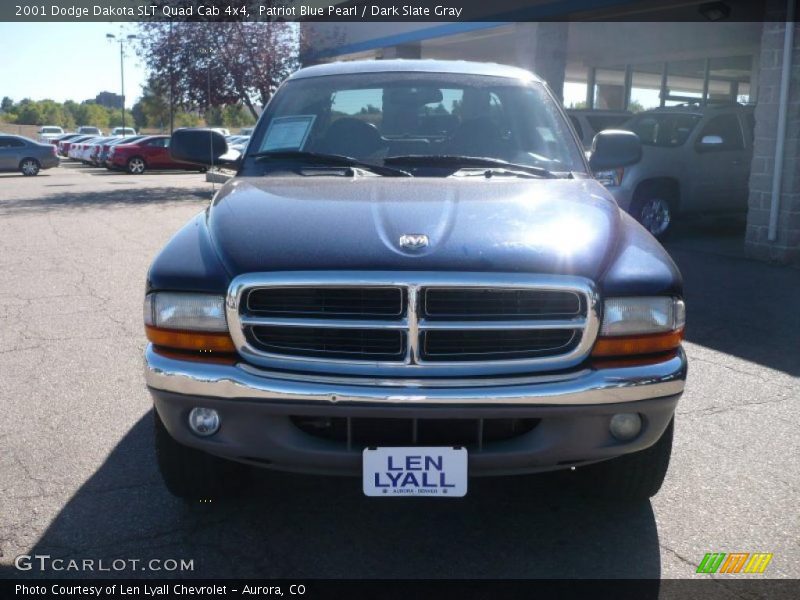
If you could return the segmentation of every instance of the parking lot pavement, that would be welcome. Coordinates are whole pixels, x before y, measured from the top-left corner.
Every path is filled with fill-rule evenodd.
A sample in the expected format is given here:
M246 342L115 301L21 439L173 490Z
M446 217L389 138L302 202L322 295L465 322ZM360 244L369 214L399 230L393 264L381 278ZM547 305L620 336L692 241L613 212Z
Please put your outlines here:
M63 558L192 559L195 570L178 574L200 577L692 577L705 552L773 552L766 576L800 578L798 535L800 359L798 355L800 272L697 249L681 238L668 246L685 275L689 316L687 349L691 363L687 390L679 406L672 466L662 492L651 502L629 505L602 504L573 494L562 478L551 476L474 480L465 500L367 500L354 479L258 473L247 497L187 506L169 496L159 481L152 452L151 403L143 383L141 305L146 268L156 252L180 225L208 203L211 188L199 174L157 174L133 177L97 170L61 167L32 178L0 175L0 402L4 413L0 423L0 576L20 576L12 566L18 554L45 554ZM123 575L162 576L176 573L122 571ZM47 571L46 575L77 576L93 574Z

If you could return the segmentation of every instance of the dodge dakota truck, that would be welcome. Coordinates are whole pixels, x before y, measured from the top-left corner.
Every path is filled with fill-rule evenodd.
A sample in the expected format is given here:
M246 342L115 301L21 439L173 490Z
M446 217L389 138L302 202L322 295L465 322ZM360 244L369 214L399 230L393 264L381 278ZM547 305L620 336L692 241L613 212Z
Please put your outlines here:
M251 468L352 476L367 497L464 497L472 477L565 470L593 495L627 499L645 499L658 492L669 465L675 408L684 388L688 362L681 347L685 318L681 275L659 242L619 206L591 172L629 166L641 158L640 139L632 132L609 130L595 136L590 162L549 86L528 71L505 66L458 61L388 60L317 65L297 71L281 85L262 114L243 156L228 152L224 137L210 130L187 129L174 132L169 149L174 159L208 167L224 165L236 172L204 210L181 228L154 259L147 276L144 310L146 383L154 399L156 457L168 490L192 501L239 489Z

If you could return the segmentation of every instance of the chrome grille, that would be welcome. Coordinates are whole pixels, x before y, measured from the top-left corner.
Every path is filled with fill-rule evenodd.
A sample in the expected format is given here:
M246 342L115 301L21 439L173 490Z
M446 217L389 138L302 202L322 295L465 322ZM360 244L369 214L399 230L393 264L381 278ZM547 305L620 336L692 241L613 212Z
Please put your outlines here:
M540 330L530 329L518 330L442 330L426 331L421 333L420 355L423 359L435 361L448 360L491 360L515 358L533 358L544 355L564 352L578 337L574 329L550 329Z
M523 289L496 289L426 288L424 296L423 316L430 318L455 319L498 319L579 317L582 312L581 295L570 291L550 291Z
M405 354L405 335L400 330L327 328L322 327L263 326L250 327L254 346L266 352L300 356L335 358L345 359L353 357L363 360L392 360L403 361Z
M245 301L248 313L256 315L307 317L327 317L344 318L351 316L368 319L373 318L400 318L404 310L403 290L399 288L311 287L288 287L286 288L259 288L248 291Z
M587 356L598 330L597 295L590 281L576 277L517 274L397 272L283 272L242 275L232 281L227 300L227 315L232 337L246 361L262 366L349 375L450 376L540 371L566 368L578 364Z

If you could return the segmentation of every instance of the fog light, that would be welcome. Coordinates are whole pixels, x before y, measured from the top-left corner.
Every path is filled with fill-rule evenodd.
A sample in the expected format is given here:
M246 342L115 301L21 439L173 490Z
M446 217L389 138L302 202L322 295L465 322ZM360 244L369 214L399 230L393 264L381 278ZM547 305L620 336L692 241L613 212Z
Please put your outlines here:
M212 435L218 431L220 424L220 419L216 410L207 408L196 407L191 410L188 420L191 430L196 434L200 436L208 436Z
M613 416L610 422L609 428L612 435L617 439L621 441L628 441L633 439L640 433L642 425L641 417L635 413L621 413Z

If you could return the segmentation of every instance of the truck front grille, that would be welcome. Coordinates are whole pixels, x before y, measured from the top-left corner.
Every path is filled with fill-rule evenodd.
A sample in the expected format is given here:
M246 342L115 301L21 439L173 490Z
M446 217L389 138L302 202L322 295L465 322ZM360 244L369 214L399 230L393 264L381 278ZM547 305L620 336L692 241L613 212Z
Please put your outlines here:
M336 318L354 317L367 319L392 318L400 318L404 309L404 300L401 288L313 287L289 287L287 288L259 288L248 291L245 302L248 312L255 315Z
M424 298L423 315L429 318L478 320L558 317L578 317L581 313L581 298L577 293L568 291L549 291L522 289L488 289L430 288L425 290Z
M580 278L511 274L457 273L285 272L239 276L231 285L227 301L228 320L232 337L245 358L257 365L315 371L345 368L341 373L370 374L370 369L380 369L380 374L405 374L453 376L469 372L479 373L483 366L493 365L494 373L557 369L576 364L589 353L599 324L596 295L590 283Z
M531 358L565 351L578 337L574 329L550 329L540 330L532 329L512 330L436 330L423 332L420 353L423 359L433 361L456 360L494 360L518 358Z
M264 326L256 326L251 328L254 346L266 352L299 356L307 356L345 359L353 357L363 360L391 360L402 361L405 354L405 337L402 332L394 330L298 327Z

